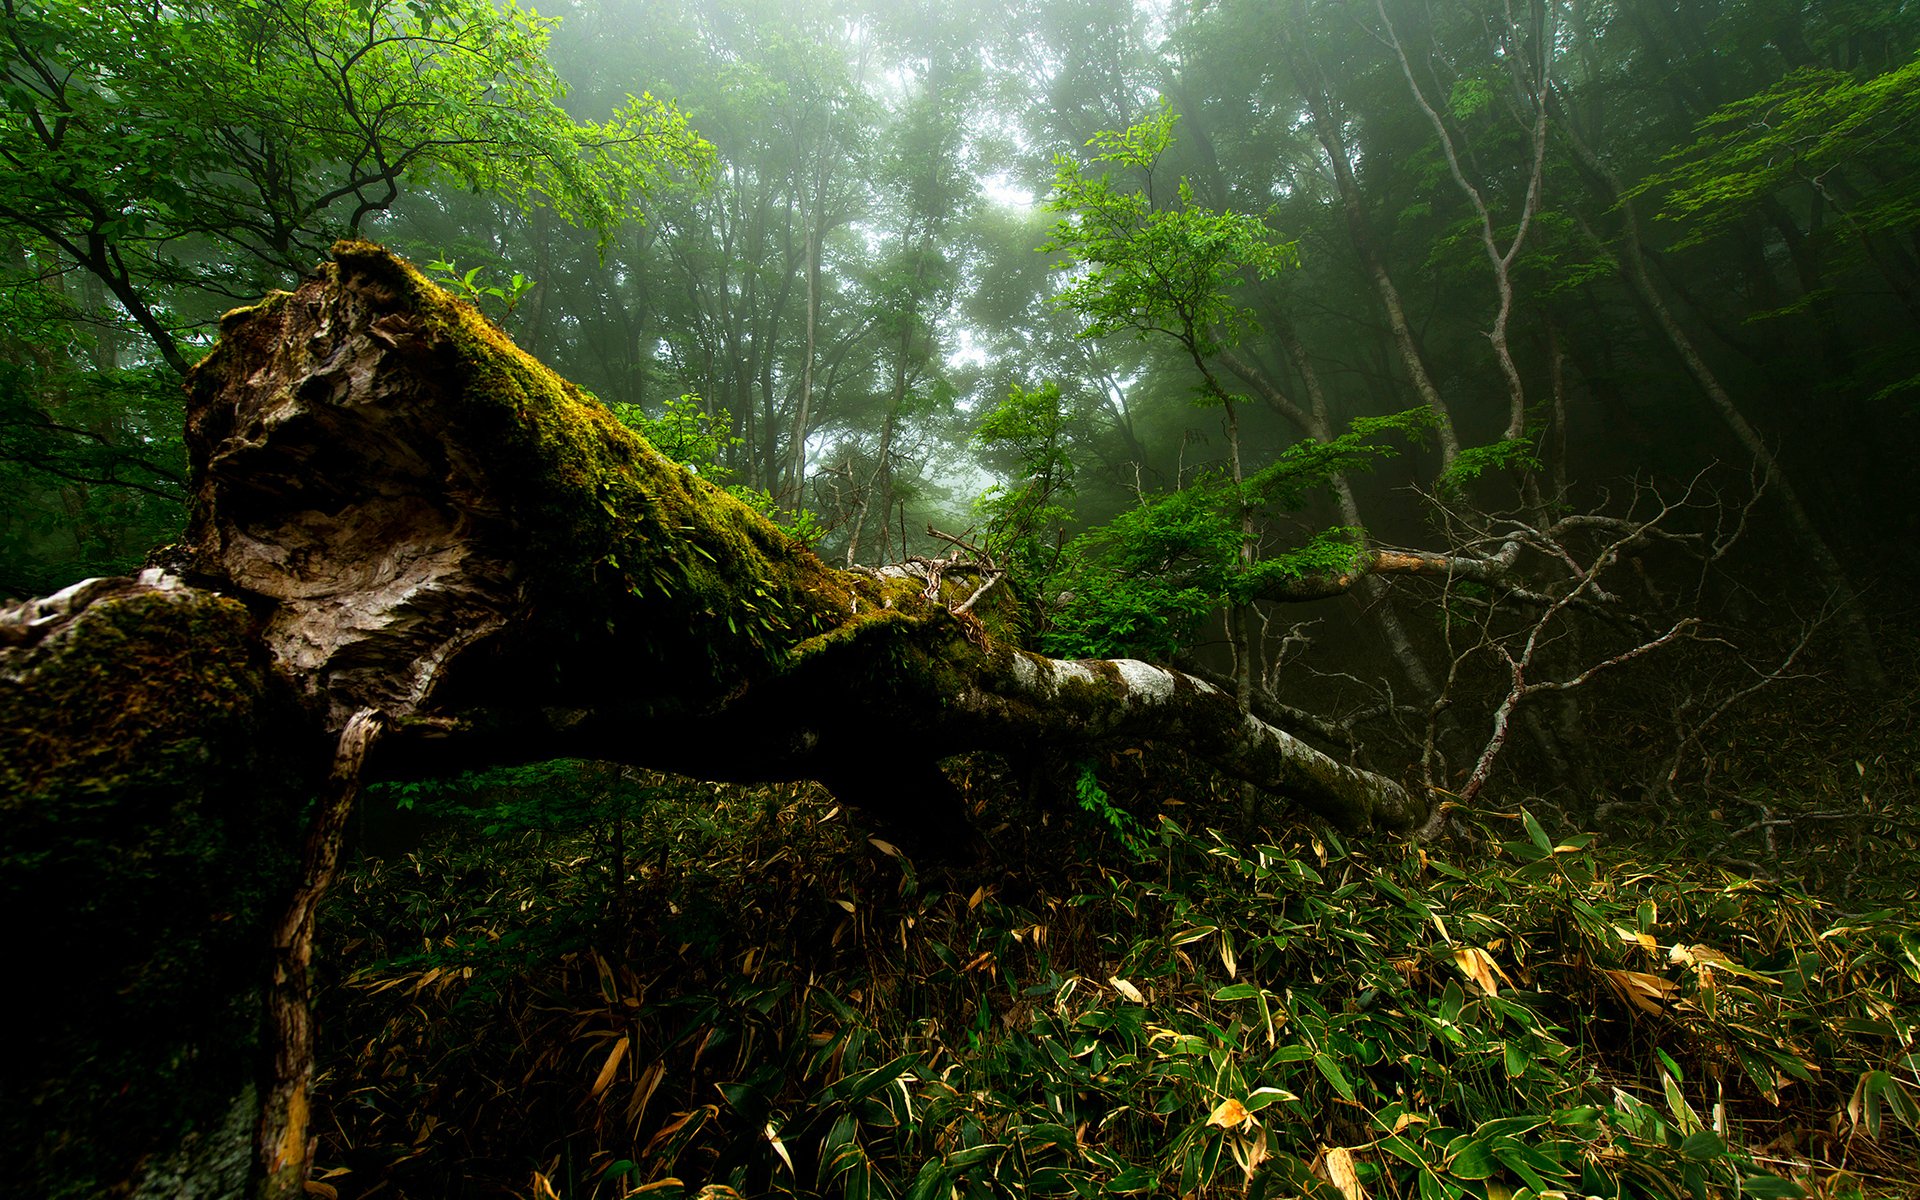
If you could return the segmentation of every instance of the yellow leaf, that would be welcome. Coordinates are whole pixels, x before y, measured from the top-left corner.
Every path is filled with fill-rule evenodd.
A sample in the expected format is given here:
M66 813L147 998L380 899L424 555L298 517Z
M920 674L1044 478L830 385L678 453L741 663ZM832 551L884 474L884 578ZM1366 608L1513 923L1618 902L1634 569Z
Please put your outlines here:
M1352 1153L1345 1147L1326 1150L1322 1165L1328 1180L1346 1200L1366 1200L1367 1194L1359 1181Z
M1145 1004L1146 1000L1144 996L1135 985L1123 978L1113 977L1109 981L1115 989L1125 998L1135 1003Z
M879 838L871 836L867 839L876 849L889 857L898 859L902 854L896 845Z
M1460 947L1453 952L1453 960L1459 969L1481 988L1486 996L1496 996L1499 991L1493 974L1496 968L1490 955L1483 949L1476 947Z
M1209 1118L1209 1124L1225 1129L1237 1129L1253 1118L1240 1100L1231 1097L1222 1101L1213 1111Z
M765 1127L764 1134L791 1174L795 1171L791 1158L774 1125L770 1122Z
M1657 955L1659 951L1658 943L1650 933L1633 931L1617 925L1613 927L1616 934L1623 943L1639 945L1651 954Z
M1687 945L1676 943L1669 952L1668 959L1674 963L1690 965L1733 963L1733 959L1723 952L1703 944Z
M664 1075L665 1065L663 1061L658 1060L641 1071L626 1109L626 1116L637 1132L648 1104Z
M1237 1164L1241 1167L1249 1184L1262 1163L1270 1157L1264 1133L1259 1131L1256 1123L1253 1135L1232 1139L1229 1147Z
M978 907L985 900L987 893L987 887L983 884L976 888L975 892L971 895L967 906L970 911Z
M1628 970L1604 969L1602 975L1619 997L1645 1012L1656 1014L1664 1012L1666 1007L1679 993L1679 985L1660 976Z
M608 1055L590 1091L590 1097L597 1097L606 1090L614 1078L618 1068L629 1047L629 1037L622 1035Z

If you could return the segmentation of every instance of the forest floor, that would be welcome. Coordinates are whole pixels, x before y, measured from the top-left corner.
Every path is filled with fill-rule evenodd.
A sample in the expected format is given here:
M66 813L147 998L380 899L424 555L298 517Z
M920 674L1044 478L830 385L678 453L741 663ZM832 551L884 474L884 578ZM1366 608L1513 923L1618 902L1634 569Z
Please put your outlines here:
M1911 706L1825 729L1815 708L1743 728L1772 751L1701 786L1698 811L1636 812L1637 836L1582 834L1545 805L1484 814L1447 844L1353 843L1310 828L1214 829L1234 805L1176 791L1135 756L1102 764L1106 791L1035 806L985 763L962 776L993 851L987 864L929 867L911 861L814 786L733 788L566 763L483 781L442 805L431 842L409 853L361 859L323 914L316 1195L345 1197L1152 1196L1447 1197L1920 1196L1920 822Z

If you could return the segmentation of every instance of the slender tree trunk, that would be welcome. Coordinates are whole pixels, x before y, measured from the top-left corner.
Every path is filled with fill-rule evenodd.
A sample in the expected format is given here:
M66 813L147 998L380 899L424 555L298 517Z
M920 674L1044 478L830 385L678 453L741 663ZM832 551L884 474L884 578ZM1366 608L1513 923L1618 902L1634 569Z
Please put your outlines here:
M1499 244L1492 215L1480 190L1466 176L1452 134L1421 88L1406 51L1397 36L1383 0L1376 0L1376 7L1413 98L1434 129L1456 185L1468 199L1476 214L1481 243L1493 276L1497 305L1492 327L1486 332L1508 390L1509 419L1503 437L1511 442L1525 435L1527 403L1524 382L1512 354L1508 331L1515 301L1512 268L1524 245L1539 204L1543 180L1548 121L1546 100L1550 85L1549 69L1551 29L1544 30L1538 40L1540 59L1535 77L1527 81L1527 93L1534 106L1529 135L1530 158L1527 189L1513 233L1504 249ZM1508 25L1516 43L1521 41L1517 27Z
M1402 298L1377 249L1340 131L1331 111L1331 99L1316 62L1304 63L1300 59L1309 52L1296 47L1291 58L1294 73L1307 104L1310 120L1328 158L1352 244L1387 316L1394 344L1407 375L1422 403L1434 413L1443 469L1451 465L1461 446L1445 399L1431 379L1408 320Z
M1628 278L1648 314L1705 395L1716 414L1758 466L1788 526L1831 599L1850 676L1858 687L1883 690L1887 681L1873 637L1866 624L1864 604L1848 574L1811 517L1769 443L1750 422L1670 310L1648 272L1636 212L1610 168L1565 126L1569 142L1585 167L1606 189L1622 216L1622 261Z
M379 711L364 708L350 717L339 736L329 779L320 798L302 850L301 879L273 934L273 978L266 1001L273 1059L256 1144L260 1175L256 1191L261 1200L303 1195L310 1165L308 1093L314 1066L313 1036L309 1000L313 934L316 911L337 870L342 838L357 795L366 757L383 729Z

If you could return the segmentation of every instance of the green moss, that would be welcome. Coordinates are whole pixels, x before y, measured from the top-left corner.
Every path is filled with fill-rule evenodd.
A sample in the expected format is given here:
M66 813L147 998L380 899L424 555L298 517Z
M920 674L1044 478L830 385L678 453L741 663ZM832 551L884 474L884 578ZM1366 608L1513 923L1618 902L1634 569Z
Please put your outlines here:
M780 666L797 645L838 623L851 611L854 593L849 581L748 506L657 453L597 401L520 350L475 309L443 292L405 261L367 243L340 243L331 270L347 287L392 294L392 305L419 318L430 352L441 358L456 386L450 416L455 438L472 445L471 461L486 463L488 500L505 506L524 543L511 551L525 578L554 601L533 606L535 622L552 613L570 626L533 631L556 642L600 644L605 653L570 657L598 661L607 671L662 670L673 673L673 690L699 704Z
M302 806L323 755L306 764L289 751L297 718L252 639L250 618L238 603L193 593L146 593L95 602L67 628L31 650L10 651L0 679L0 904L9 914L3 955L26 985L15 990L16 1022L26 1032L0 1059L0 1158L15 1165L14 1184L35 1196L97 1195L127 1176L143 1151L170 1146L190 1130L217 1130L255 1071L260 988L265 982L268 933L292 880Z

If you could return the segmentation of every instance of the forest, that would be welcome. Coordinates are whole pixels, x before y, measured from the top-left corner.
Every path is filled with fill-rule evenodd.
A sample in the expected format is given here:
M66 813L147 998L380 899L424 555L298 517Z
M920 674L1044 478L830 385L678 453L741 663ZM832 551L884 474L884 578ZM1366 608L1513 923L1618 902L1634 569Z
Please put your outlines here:
M1920 2L1905 0L785 0L0 0L0 939L20 1013L0 1066L0 1164L35 1197L233 1198L1223 1197L1414 1200L1920 1197L1920 493Z

